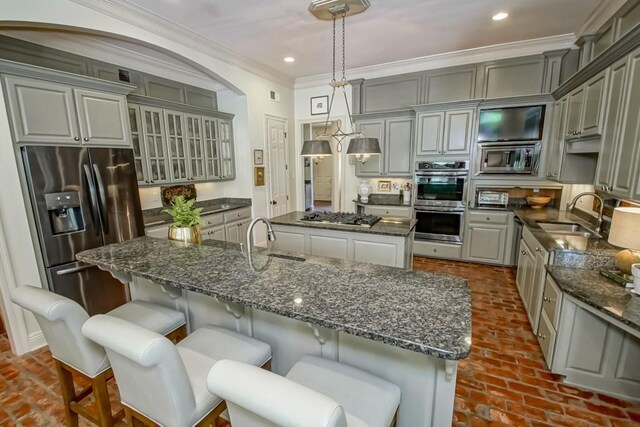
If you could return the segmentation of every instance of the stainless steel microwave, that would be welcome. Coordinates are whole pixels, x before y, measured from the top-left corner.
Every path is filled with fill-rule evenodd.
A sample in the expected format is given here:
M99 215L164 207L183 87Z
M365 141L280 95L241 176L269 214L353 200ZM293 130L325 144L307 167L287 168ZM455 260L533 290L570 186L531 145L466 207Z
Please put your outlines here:
M478 144L477 160L478 164L476 170L478 174L514 174L537 175L539 166L541 149L541 142L517 144L485 143Z

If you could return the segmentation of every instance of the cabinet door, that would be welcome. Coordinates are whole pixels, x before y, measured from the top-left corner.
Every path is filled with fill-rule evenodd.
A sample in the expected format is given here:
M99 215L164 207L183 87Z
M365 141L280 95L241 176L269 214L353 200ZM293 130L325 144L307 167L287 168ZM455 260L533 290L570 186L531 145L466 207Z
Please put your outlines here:
M205 156L205 171L207 180L219 179L221 175L220 168L220 160L218 146L219 142L218 133L218 120L215 118L203 117L204 154Z
M73 89L81 132L83 145L101 145L130 147L131 145L128 135L127 108L126 97L123 95L109 94L81 89Z
M219 152L221 160L221 177L224 179L228 179L235 178L235 168L234 153L232 129L231 121L220 119L218 120L219 134Z
M469 110L451 111L446 113L445 118L444 144L442 150L442 154L469 154L472 131L474 109L467 109Z
M604 122L606 94L609 72L605 70L587 82L584 88L584 101L582 111L581 123L579 132L581 137L601 134Z
M421 113L417 115L416 150L416 156L422 156L439 154L442 149L442 144L444 133L444 128L445 112L436 112L434 113Z
M378 121L370 121L358 123L358 129L366 138L378 138L381 149L384 152L380 155L372 155L371 157L366 163L356 162L356 176L371 176L378 177L383 174L383 161L385 144L384 143L384 120L380 120Z
M206 179L205 165L204 144L202 125L203 120L201 116L186 115L185 118L186 122L187 152L190 164L191 178L194 180L202 181Z
M412 163L413 142L414 128L414 118L399 118L386 120L385 150L384 148L385 158L385 174L393 176L412 176L414 169Z
M626 198L631 197L632 187L636 179L636 157L638 153L640 144L640 48L629 56L627 87L625 91L627 96L621 115L622 116L621 129L618 140L618 145L615 164L613 182L613 189L612 194L617 196Z
M466 253L466 259L473 261L491 263L502 263L504 258L505 249L506 245L507 225L495 225L480 223L469 223L465 239Z
M147 169L148 163L146 155L145 147L143 143L142 126L140 115L140 107L136 105L129 105L128 108L129 128L133 151L134 151L134 164L139 185L144 185L149 184L149 177Z
M226 241L236 243L245 243L246 235L250 221L241 221L225 225Z
M516 279L516 284L524 306L528 311L528 304L531 284L535 266L535 259L532 252L523 240L521 240Z
M548 258L546 251L538 247L534 248L535 253L534 258L534 269L531 280L531 284L528 299L528 308L527 312L533 332L537 332L540 317L540 313L542 309L542 301L546 275L546 271L545 266L547 262Z
M41 143L46 142L68 144L80 144L80 136L74 104L72 89L68 86L45 82L38 80L9 76L5 76L8 106L15 142L32 142Z
M601 146L598 161L597 174L595 183L598 189L608 192L612 182L612 178L615 156L620 125L621 111L624 99L628 62L626 56L624 59L613 64L611 68L609 90L604 128L601 141Z
M170 174L172 182L185 182L191 180L190 172L188 168L187 151L187 145L184 127L184 114L165 110L165 125L167 138L167 142L169 154Z
M225 241L226 239L225 230L225 226L218 227L210 228L202 231L202 240L214 240Z
M582 111L584 100L584 87L580 87L570 94L568 100L568 104L567 119L565 131L565 138L569 139L577 137L581 127L580 121L582 116Z
M547 178L558 179L560 175L560 172L563 155L563 150L565 130L565 116L567 104L567 98L563 98L562 100L556 102L554 108L553 123L553 127L551 143L548 154L547 169Z
M149 183L152 184L170 183L166 145L166 138L163 114L162 110L153 107L141 106L140 109L143 125L143 132L145 144L145 148L148 164Z

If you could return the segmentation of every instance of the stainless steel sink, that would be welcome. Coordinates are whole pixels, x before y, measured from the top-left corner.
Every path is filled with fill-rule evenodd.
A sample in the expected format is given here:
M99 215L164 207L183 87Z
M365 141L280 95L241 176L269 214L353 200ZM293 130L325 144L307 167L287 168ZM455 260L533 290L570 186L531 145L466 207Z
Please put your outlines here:
M558 235L567 235L587 237L599 237L597 234L586 227L580 224L575 223L557 222L550 222L538 221L537 223L543 230L547 231L551 234Z

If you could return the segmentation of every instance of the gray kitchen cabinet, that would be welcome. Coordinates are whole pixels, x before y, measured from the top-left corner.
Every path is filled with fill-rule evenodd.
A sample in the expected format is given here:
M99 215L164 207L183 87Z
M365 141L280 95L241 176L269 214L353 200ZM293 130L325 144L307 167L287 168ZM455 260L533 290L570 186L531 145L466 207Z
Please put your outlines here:
M468 224L465 240L465 259L471 261L496 264L502 264L504 259L506 238L508 227L507 225L496 225L472 222Z
M164 239L168 239L169 226L167 223L166 225L162 225L150 227L145 227L145 236Z
M225 226L219 226L217 227L208 228L202 230L202 240L212 240L227 241L226 236Z
M203 117L203 126L205 165L206 178L209 180L219 179L221 175L220 168L220 164L218 130L218 118Z
M111 94L83 89L73 89L79 122L83 145L114 146L130 147L130 142L128 133L127 110L126 96Z
M378 138L382 153L378 156L374 155L364 164L356 162L356 176L361 177L402 176L412 176L413 172L412 157L414 129L415 119L406 117L395 117L393 118L362 121L357 124L359 130L365 137Z
M225 231L226 241L236 243L241 243L245 241L248 228L250 223L250 219L246 219L234 223L226 224L225 227Z
M557 332L561 310L563 294L550 276L547 273L543 294L543 299L538 328L536 335L548 368L553 371L553 362Z
M428 104L458 101L473 99L475 96L475 88L477 72L477 66L472 65L435 70L428 71L425 76L424 83L424 94L422 102Z
M568 99L566 97L554 103L553 124L552 133L549 150L547 156L547 178L555 180L559 180L564 152L563 145L564 147L565 121Z
M479 64L478 81L482 83L477 84L476 98L500 98L514 96L520 96L541 94L543 89L545 66L545 58L541 55L532 56L488 62L489 63Z
M412 209L410 207L394 206L364 206L364 213L368 215L374 215L382 217L411 218L412 213Z
M416 117L417 122L416 139L416 156L450 155L468 155L470 152L471 142L473 131L474 113L475 109L463 109L459 110L437 111L419 112Z
M521 238L519 251L520 251L517 268L516 281L517 286L521 299L526 310L528 311L528 306L529 300L528 295L530 295L530 288L533 280L533 276L535 268L535 257L532 250L528 246L525 241Z
M219 152L221 160L221 179L230 179L235 178L235 172L234 149L232 124L229 120L219 119L218 122L219 139L220 143L219 148Z
M605 125L602 137L595 183L597 189L608 192L613 188L613 178L615 166L616 153L618 149L618 139L623 103L625 99L625 93L627 77L628 63L628 58L625 57L611 66L610 75L610 84L607 102L607 112L605 118Z
M592 136L601 135L604 124L607 88L609 75L608 68L592 78L569 95L569 106L567 124L565 134L567 139L576 138L583 138Z
M110 146L131 146L127 126L126 95L96 91L35 79L12 76L4 76L6 88L10 119L16 143L44 143Z
M142 125L140 113L140 106L133 104L129 104L128 108L129 128L133 151L134 153L134 164L139 185L144 185L149 184L149 179L148 164L143 135L142 134Z
M632 198L635 192L637 199L638 187L634 190L633 185L637 187L638 175L637 159L640 147L640 50L639 48L628 57L628 72L627 83L625 91L627 95L621 113L620 131L618 135L617 148L613 172L613 181L610 193L620 198Z
M149 184L154 184L156 185L170 182L168 154L166 142L166 132L164 122L163 110L154 107L144 106L140 106L140 114L142 119L143 129L144 150L146 155L148 176Z
M164 110L164 114L170 169L170 173L171 181L175 183L191 181L190 173L188 169L187 144L185 133L184 118L184 114L172 111Z
M386 77L365 81L361 90L361 114L385 111L406 109L421 103L420 97L422 90L422 84L423 78L422 73L415 73Z
M546 276L546 266L549 261L549 254L528 229L524 226L520 247L520 253L516 277L516 281L519 292L533 331L537 331L540 319Z
M201 181L206 179L205 165L204 144L202 125L203 119L202 117L189 114L185 115L187 144L187 152L189 163L190 176L192 180Z

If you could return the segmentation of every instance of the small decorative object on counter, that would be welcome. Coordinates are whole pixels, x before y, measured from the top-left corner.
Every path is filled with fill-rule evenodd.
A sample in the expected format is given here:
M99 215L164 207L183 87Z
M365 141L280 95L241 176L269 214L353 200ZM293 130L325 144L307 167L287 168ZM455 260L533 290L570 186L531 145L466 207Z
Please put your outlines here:
M526 198L526 199L529 206L535 209L540 209L548 205L551 201L551 197L545 196L530 196Z
M632 274L634 278L634 293L640 295L640 263L637 263L632 265Z
M200 225L201 220L200 215L202 208L194 208L195 200L185 200L183 195L174 198L172 202L172 207L163 211L168 214L173 218L173 223L169 226L168 239L182 242L186 244L189 243L200 244L202 241L200 230Z
M358 186L358 194L360 197L360 201L363 203L368 203L370 194L371 194L371 187L372 189L371 183L367 180L361 180Z
M403 205L407 206L411 204L411 195L412 185L411 183L407 183L403 186L402 201Z

